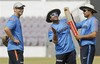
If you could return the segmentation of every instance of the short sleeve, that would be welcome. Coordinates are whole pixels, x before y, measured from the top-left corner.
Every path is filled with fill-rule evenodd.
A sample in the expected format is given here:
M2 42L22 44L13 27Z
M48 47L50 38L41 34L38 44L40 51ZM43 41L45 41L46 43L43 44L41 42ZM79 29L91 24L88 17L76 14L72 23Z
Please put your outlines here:
M15 20L12 18L10 18L7 23L6 26L10 29L14 29L16 24Z
M76 22L75 24L77 29L83 28L82 27L82 22Z
M98 32L98 23L99 25L98 19L97 21L96 19L92 21L91 24L91 32L95 32L94 31Z

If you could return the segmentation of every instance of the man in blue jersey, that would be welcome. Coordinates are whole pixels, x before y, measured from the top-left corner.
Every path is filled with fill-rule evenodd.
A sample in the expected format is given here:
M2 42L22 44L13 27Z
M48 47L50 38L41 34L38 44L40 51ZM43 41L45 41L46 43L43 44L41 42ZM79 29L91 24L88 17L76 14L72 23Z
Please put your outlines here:
M23 41L22 29L20 21L20 17L23 13L25 5L21 4L23 3L18 2L16 3L15 3L13 7L14 13L9 19L7 23L5 28L4 29L9 38L8 46L7 47L9 59L9 64L24 64L23 57L24 44Z
M95 53L95 49L96 39L96 35L98 31L98 20L92 15L95 13L97 13L97 11L95 10L93 5L88 4L86 5L80 7L80 8L83 12L85 18L88 18L86 19L81 22L76 23L77 28L81 28L81 35L77 35L76 37L79 41L80 40L81 47L80 50L81 64L92 64L93 62L94 57Z
M48 35L49 41L54 43L55 44L56 56L56 64L67 64L65 63L70 64L76 64L76 53L72 38L70 32L70 28L68 24L67 25L67 20L66 19L62 19L58 20L60 19L58 18L61 12L59 9L53 9L55 10L51 10L47 15L46 21L49 23L52 23L50 28L48 32Z

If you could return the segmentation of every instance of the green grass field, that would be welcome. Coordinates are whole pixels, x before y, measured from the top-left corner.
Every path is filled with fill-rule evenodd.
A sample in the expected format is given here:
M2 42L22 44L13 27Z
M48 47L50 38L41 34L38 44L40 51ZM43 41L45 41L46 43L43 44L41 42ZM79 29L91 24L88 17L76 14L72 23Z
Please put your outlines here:
M25 58L24 60L25 64L55 64L55 58ZM8 58L0 58L0 64L8 64ZM92 64L99 64L100 62L100 57L95 57L94 59L94 63ZM77 64L80 64L80 61L78 57L77 60Z

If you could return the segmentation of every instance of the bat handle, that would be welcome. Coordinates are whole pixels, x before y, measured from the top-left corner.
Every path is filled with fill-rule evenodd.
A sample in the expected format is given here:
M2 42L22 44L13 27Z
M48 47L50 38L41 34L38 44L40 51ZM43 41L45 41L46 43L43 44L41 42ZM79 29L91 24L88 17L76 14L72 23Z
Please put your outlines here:
M81 48L81 45L80 40L77 40L78 43Z

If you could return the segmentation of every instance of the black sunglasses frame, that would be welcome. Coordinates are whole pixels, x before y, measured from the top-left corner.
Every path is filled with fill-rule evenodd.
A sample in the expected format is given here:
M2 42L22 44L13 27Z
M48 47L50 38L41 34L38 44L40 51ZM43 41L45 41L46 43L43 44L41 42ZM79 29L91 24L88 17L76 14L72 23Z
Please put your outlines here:
M83 9L83 12L89 11L93 11L90 9Z

